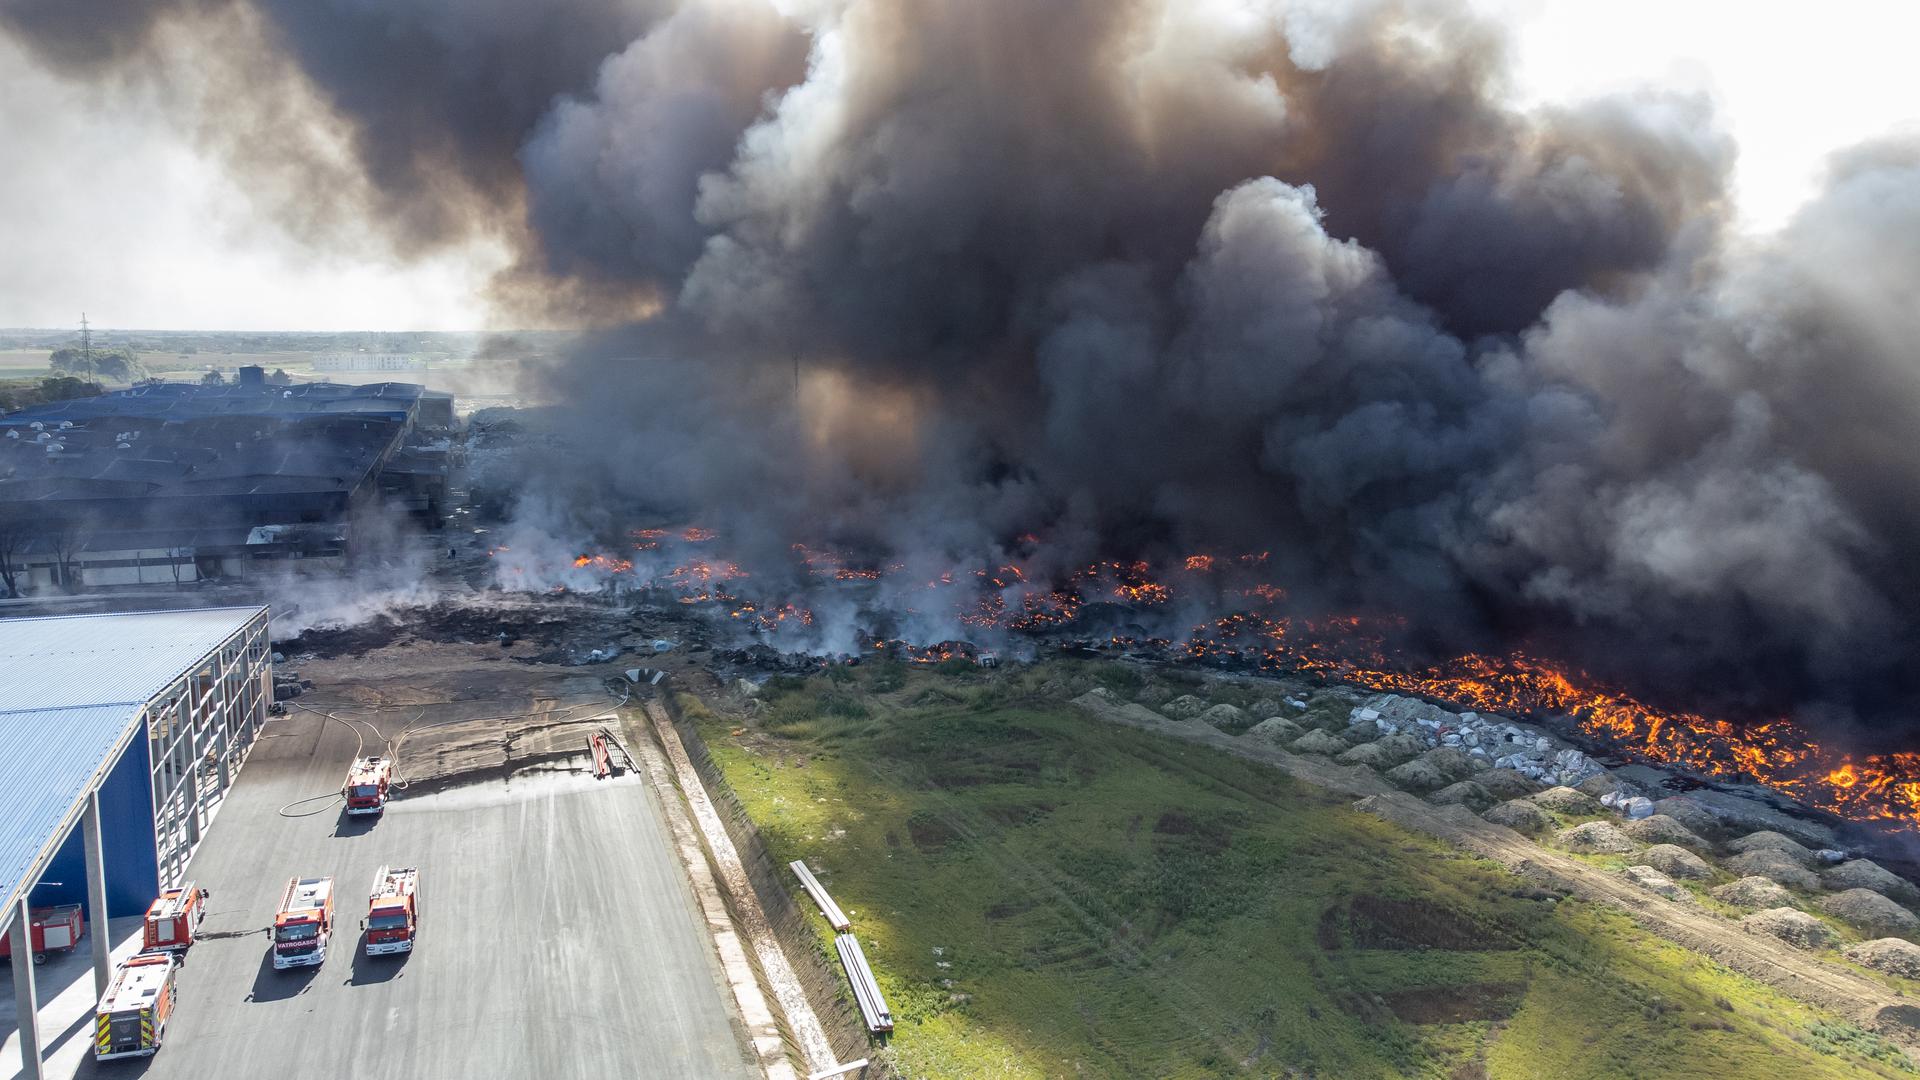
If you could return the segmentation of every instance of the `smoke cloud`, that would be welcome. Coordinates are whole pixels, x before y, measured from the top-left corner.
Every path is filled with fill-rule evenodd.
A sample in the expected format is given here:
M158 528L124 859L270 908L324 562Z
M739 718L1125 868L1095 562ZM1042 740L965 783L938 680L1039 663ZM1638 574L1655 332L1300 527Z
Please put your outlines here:
M616 530L638 513L687 513L777 563L792 542L828 541L930 567L993 563L1020 532L1041 531L1058 562L1199 550L1271 552L1271 571L1318 605L1401 612L1442 650L1528 643L1689 700L1899 721L1920 688L1906 668L1920 632L1919 426L1920 141L1886 141L1838 156L1823 194L1779 235L1748 243L1725 232L1732 145L1703 99L1650 92L1531 112L1509 104L1505 38L1456 2L1379 0L1356 4L1142 0L696 0L548 5L211 0L158 6L69 0L13 5L0 20L45 62L82 79L166 50L163 31L243 11L337 125L368 194L357 208L406 251L490 231L521 246L512 288L597 305L614 324L542 376L581 438L543 463L522 524L550 537Z

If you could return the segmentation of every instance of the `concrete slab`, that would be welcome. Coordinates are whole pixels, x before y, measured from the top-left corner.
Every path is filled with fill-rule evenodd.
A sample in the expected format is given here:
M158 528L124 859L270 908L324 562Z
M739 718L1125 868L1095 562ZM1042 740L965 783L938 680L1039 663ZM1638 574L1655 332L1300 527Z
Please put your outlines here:
M336 800L302 801L336 790L359 741L349 726L310 713L273 721L194 858L189 875L212 893L203 933L180 978L180 1000L160 1054L146 1061L95 1063L88 1056L63 1076L256 1077L353 1076L357 1078L528 1077L602 1079L609 1076L746 1078L757 1075L684 870L674 854L654 792L638 775L603 781L563 769L499 778L394 801L379 820L347 819ZM271 969L266 931L288 877L331 874L337 886L337 931L323 967L284 972ZM422 922L417 950L409 956L368 958L361 953L358 926L374 870L383 863L419 867Z

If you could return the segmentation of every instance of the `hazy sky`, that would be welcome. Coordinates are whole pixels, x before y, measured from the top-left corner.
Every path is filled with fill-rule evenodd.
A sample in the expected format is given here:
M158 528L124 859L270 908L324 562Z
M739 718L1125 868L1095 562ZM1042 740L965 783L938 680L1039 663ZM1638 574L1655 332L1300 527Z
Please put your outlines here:
M138 108L38 71L12 44L0 38L0 326L66 326L84 309L97 326L152 329L466 329L491 325L481 291L504 254L481 245L410 264L395 264L372 242L363 256L305 249L252 210L245 192L195 148L184 119ZM1910 0L1835 0L1817 5L1750 0L1477 0L1517 27L1520 93L1528 101L1551 102L1652 83L1711 92L1741 149L1735 186L1744 227L1761 232L1779 225L1810 193L1829 151L1920 119L1908 52L1920 26L1920 5Z

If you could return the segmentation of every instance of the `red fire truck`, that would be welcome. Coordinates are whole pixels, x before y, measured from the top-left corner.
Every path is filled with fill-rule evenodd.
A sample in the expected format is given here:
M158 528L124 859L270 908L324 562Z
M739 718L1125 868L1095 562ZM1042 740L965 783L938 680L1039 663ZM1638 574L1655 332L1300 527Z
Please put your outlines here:
M279 970L300 966L317 966L323 964L333 925L333 878L291 878L275 918L273 930L273 966Z
M81 906L76 904L64 904L30 909L29 951L33 964L44 964L51 952L71 952L86 931ZM0 936L0 958L12 957L16 930Z
M162 952L143 952L123 962L98 1004L96 1012L95 1057L100 1060L137 1056L151 1056L160 1048L175 1000L175 983L179 962L173 954Z
M394 868L383 866L376 872L371 888L369 917L364 925L366 932L366 955L373 956L409 952L413 949L417 926L417 887L418 873L415 868Z
M350 815L374 815L382 813L387 800L392 772L392 759L384 756L356 758L343 788L346 804L346 812Z
M191 947L195 940L198 927L205 918L205 901L210 894L191 881L183 886L166 890L152 903L145 916L143 951L182 951Z

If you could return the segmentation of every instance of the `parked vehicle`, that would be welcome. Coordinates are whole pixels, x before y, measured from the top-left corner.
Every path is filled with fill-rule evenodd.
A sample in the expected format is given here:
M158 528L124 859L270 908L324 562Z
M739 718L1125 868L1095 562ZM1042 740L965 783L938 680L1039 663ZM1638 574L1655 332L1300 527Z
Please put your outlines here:
M363 925L366 932L366 955L373 956L410 952L413 948L417 929L417 893L418 871L413 868L394 868L382 866L375 875L371 890L369 916Z
M333 927L333 878L291 878L273 924L273 964L276 969L283 970L299 966L318 966L324 962Z
M180 963L174 954L165 952L143 952L122 963L96 1008L95 1058L101 1060L138 1056L151 1056L161 1047L175 1000L175 983Z
M387 801L392 773L392 758L375 756L356 759L343 786L347 814L352 815L377 815L383 812Z
M85 927L81 905L67 904L33 908L29 912L30 939L28 951L34 964L44 964L53 952L70 952L84 935ZM0 958L12 957L15 931L9 931L0 941Z
M205 918L205 900L210 894L191 881L183 886L163 891L146 912L143 936L143 951L185 951L195 942L198 927Z

